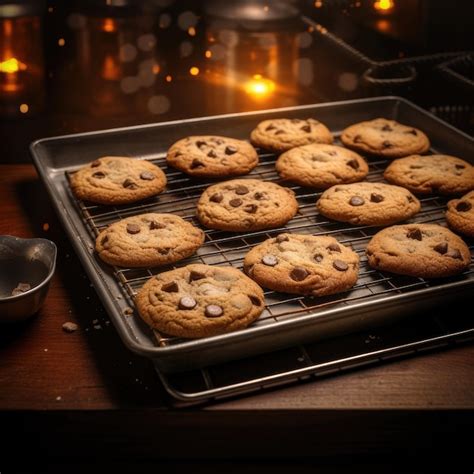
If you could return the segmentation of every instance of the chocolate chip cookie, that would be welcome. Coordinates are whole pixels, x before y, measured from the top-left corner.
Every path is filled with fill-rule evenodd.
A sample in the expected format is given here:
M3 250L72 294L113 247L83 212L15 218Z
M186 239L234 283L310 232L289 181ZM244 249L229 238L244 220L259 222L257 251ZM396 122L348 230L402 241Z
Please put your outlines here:
M319 296L332 294L350 289L356 282L358 277L359 261L358 255L349 248L344 246L332 237L290 234L280 234L275 238L271 238L258 245L248 252L244 261L244 271L259 284L273 290L289 293Z
M317 208L320 214L332 219L357 225L389 225L410 218L420 210L420 201L409 191L402 187L379 183L361 182L351 184L334 186L324 192L317 203Z
M356 153L344 148L338 146L323 144L312 144L298 147L285 152L279 157L276 163L276 169L280 176L283 178L301 185L321 189L326 189L333 185L341 183L350 183L362 180L368 173L368 166L364 159Z
M163 265L181 260L193 254L204 242L204 232L178 216L171 214L148 213L126 218L111 225L100 233L96 240L96 251L101 259L110 264L125 267L145 267Z
M315 143L320 143L331 144L333 140L332 134L326 126L315 119L310 118L305 120L301 119L273 119L260 122L257 126L251 133L251 142L255 145L274 152L280 152L288 150L295 147Z
M231 138L218 136L192 136L180 140L171 146L168 151L166 159L168 164L190 175L204 177L214 177L235 176L249 173L258 163L258 156L256 151L248 142Z
M293 191L274 183L253 179L237 179L216 184L206 189L200 198L197 207L197 215L202 224L210 228L231 231L250 231L273 228L283 225L295 215L298 209L298 205Z
M401 157L417 153L423 153L429 150L430 144L428 137L421 131L413 127L404 125L392 120L382 118L378 118L370 121L366 121L355 124L344 129L341 136L341 141L348 147L358 151L390 158L394 158Z
M448 202L448 209L446 213L446 219L450 228L457 232L474 238L474 191L471 191L459 199L455 199Z
M71 187L74 194L77 198L101 204L114 205L132 203L153 196L162 192L166 184L166 176L160 168L148 161L125 157L114 157L108 156L95 160L79 170L71 176Z
M384 178L390 182L405 187L413 192L421 194L439 193L448 195L453 194L460 194L474 189L474 167L464 160L452 156L444 155L434 155L424 156L415 155L395 160L387 167L384 173Z
M238 270L231 267L223 267L194 264L156 275L146 282L136 297L136 303L139 314L147 324L161 333L186 338L198 338L212 336L244 328L257 319L264 309L264 297L262 289L253 281Z
M369 265L377 269L399 274L427 278L447 277L461 272L469 266L471 259L469 250L463 240L449 230L436 224L408 224L394 226L383 229L374 236L369 243L366 250Z

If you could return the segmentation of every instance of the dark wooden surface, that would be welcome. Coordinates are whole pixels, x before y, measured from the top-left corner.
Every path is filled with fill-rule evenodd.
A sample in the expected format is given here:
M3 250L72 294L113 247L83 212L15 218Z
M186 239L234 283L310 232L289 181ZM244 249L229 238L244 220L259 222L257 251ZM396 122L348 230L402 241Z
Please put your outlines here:
M150 362L131 353L121 342L83 271L54 213L47 195L31 165L0 165L0 234L45 237L55 241L59 249L57 269L45 304L36 317L26 323L0 327L0 418L4 433L10 430L21 435L23 445L28 445L32 455L44 455L45 445L55 446L50 455L58 457L107 455L110 459L131 458L190 459L216 457L220 459L285 459L297 457L302 461L316 457L351 455L371 456L389 453L395 449L413 455L430 452L435 456L464 454L466 446L461 427L472 428L474 407L473 345L466 345L314 382L280 389L201 407L182 409L173 408L158 381ZM60 328L65 321L76 322L80 327L75 333L67 334ZM2 446L7 456L9 443L15 444L15 436ZM85 442L88 449L81 454L76 449Z

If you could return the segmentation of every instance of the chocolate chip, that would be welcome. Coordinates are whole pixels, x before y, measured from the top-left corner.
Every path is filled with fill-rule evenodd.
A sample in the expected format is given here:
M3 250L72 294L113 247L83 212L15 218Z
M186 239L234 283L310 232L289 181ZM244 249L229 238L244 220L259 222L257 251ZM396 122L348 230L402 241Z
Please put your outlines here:
M212 195L209 200L212 202L218 203L222 202L223 198L223 195L220 193L216 193Z
M360 143L362 141L362 137L360 135L356 135L354 138L354 143Z
M252 303L253 305L257 306L261 306L262 302L261 302L260 298L259 298L254 295L247 295Z
M171 249L167 247L168 248L160 248L156 249L159 251L157 252L161 254L162 255L167 255L170 251Z
M177 151L174 153L174 157L178 157L183 155L184 154L179 151Z
M207 146L207 142L203 141L196 141L196 145L198 148L202 148L203 146Z
M92 177L99 179L102 179L106 177L104 176L106 176L104 172L98 171L100 172L96 172L92 174Z
M100 166L101 162L98 160L94 160L91 164L90 166L92 167L96 167Z
M407 234L407 238L408 238L420 241L422 240L422 234L420 230L420 229L416 228L418 229L413 229L409 230Z
M175 281L171 281L171 282L163 284L161 288L161 290L167 292L171 293L171 292L175 293L179 291L179 289L178 285Z
M269 131L274 129L276 128L275 125L271 124L269 124L265 129L265 131Z
M284 234L281 234L276 237L276 241L277 243L281 243L287 241L289 241L289 239L288 235Z
M311 131L311 126L309 125L304 125L299 129L307 133L310 133Z
M460 212L465 212L469 211L472 207L471 203L467 201L460 201L456 206L456 210Z
M324 258L322 254L315 254L313 257L316 262L320 263L323 259Z
M406 134L411 134L415 136L417 136L417 131L414 129L411 130L403 132Z
M345 262L341 260L334 260L333 265L334 268L339 271L346 271L348 268L348 264Z
M355 206L359 206L364 204L365 202L365 201L362 197L358 196L354 196L350 198L349 203L350 205Z
M223 140L219 138L211 138L211 141L213 141L218 145L220 145L224 143L224 140Z
M389 125L388 124L384 125L381 129L382 131L386 131L391 132L393 131L392 127Z
M448 249L448 244L445 242L442 243L440 243L433 247L433 251L434 250L440 254L445 255Z
M140 232L140 226L136 224L129 223L128 225L127 223L126 229L129 234L136 234Z
M101 245L105 245L108 241L109 239L108 235L106 235L102 238L101 243Z
M462 259L462 256L459 250L457 249L451 249L446 255L452 258L457 259Z
M124 188L130 189L132 190L137 189L138 186L137 185L134 181L128 178L127 178L122 184Z
M419 165L410 165L409 168L412 169L420 169L424 167L420 165Z
M205 165L204 163L197 159L194 159L191 164L190 167L190 169L195 169L200 167L204 167Z
M337 252L341 253L341 249L340 248L337 244L333 243L334 244L330 244L327 248L327 250L334 251L332 252Z
M249 204L244 207L244 211L248 213L253 214L255 213L258 207L256 204Z
M215 158L217 157L217 155L214 150L210 150L208 154L207 155L208 157Z
M278 259L277 257L273 255L267 254L262 257L262 263L268 266L270 266L272 267L278 264Z
M310 273L303 267L296 267L290 272L290 276L293 280L298 281L303 281Z
M407 200L410 204L411 203L415 202L414 198L410 195L407 196Z
M197 304L196 300L193 297L189 296L184 296L179 300L179 304L178 305L179 309L188 310L190 310L194 308Z
M260 192L256 192L254 195L254 198L258 200L262 200L260 199L264 198L264 193Z
M351 167L352 168L356 170L359 169L360 166L358 161L354 159L350 159L346 164L346 165Z
M206 275L200 272L192 270L190 273L189 280L189 282L202 279L206 277Z
M225 150L225 154L227 155L231 155L236 153L239 150L236 147L232 146L228 145L230 146L226 146Z
M375 203L379 203L383 201L384 201L384 197L382 195L375 193L371 193L370 200L370 201Z
M165 225L156 221L151 221L149 225L149 229L152 230L158 229L162 229L166 227Z
M235 189L235 193L239 195L244 195L248 193L249 191L247 187L242 185L240 185Z
M233 207L238 207L242 204L242 200L239 198L235 198L231 200L230 199L229 204Z
M383 148L389 148L393 147L393 144L390 142L386 140L386 142L385 140L382 144Z
M216 317L220 317L223 313L224 312L222 307L218 305L210 304L212 305L207 305L205 308L205 314L206 316L211 318Z
M284 130L278 130L273 134L275 135L279 135L285 133Z
M145 171L140 174L140 178L144 180L154 180L156 176L152 173L147 171Z
M455 164L455 168L458 169L465 169L465 165L461 164Z

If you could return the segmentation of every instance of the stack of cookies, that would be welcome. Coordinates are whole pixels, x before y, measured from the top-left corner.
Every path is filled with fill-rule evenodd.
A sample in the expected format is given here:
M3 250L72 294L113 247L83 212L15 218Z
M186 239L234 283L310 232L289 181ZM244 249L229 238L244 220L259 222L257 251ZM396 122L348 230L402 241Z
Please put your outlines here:
M215 182L204 189L197 203L197 218L204 228L238 233L244 238L249 233L281 228L294 218L299 208L295 192L290 187L259 179L241 178L259 165L259 157L255 147L279 154L275 167L282 182L309 189L305 196L314 194L318 213L328 219L350 226L384 226L372 237L365 250L370 267L386 272L425 278L447 277L465 271L471 260L469 248L455 232L474 238L474 166L459 158L443 155L424 155L430 148L429 138L419 129L381 118L352 125L343 130L340 139L343 146L335 145L333 136L326 126L313 118L281 118L260 122L250 134L250 142L228 137L208 135L184 137L169 148L166 159L168 165L196 179L211 179ZM330 235L308 235L285 231L258 243L245 254L242 272L232 267L191 264L160 272L148 280L136 296L136 307L141 318L152 328L163 334L187 338L207 337L244 328L259 318L265 307L265 299L262 287L278 292L317 297L350 291L358 281L360 258L348 243L343 244ZM110 225L96 237L96 254L107 264L120 267L147 268L175 264L195 254L206 239L203 230L174 214L149 212L125 218ZM71 188L76 198L104 205L124 205L159 195L166 187L166 174L150 161L124 157L103 157L96 159L75 173L71 179ZM456 198L448 202L446 220L453 232L444 226L430 223L403 223L420 212L421 204L417 196L427 194L451 195ZM371 159L393 159L384 172L385 182L370 182Z

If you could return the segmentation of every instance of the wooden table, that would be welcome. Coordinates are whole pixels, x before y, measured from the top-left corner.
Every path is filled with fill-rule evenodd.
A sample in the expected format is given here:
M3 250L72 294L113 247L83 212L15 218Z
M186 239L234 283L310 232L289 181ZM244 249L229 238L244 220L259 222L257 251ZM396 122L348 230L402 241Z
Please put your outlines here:
M46 453L53 459L81 459L85 462L99 455L107 457L109 463L138 459L180 460L184 463L192 459L219 459L223 467L229 469L228 459L238 459L247 469L253 459L264 460L278 472L285 463L297 459L302 473L315 460L336 460L340 463L360 461L371 466L382 456L397 452L392 461L402 463L401 455L438 456L465 456L470 436L462 433L462 427L472 428L474 417L474 345L467 345L292 387L271 391L198 408L176 409L171 407L149 361L134 355L123 345L103 309L67 239L33 167L29 165L0 165L0 233L28 237L46 237L56 242L59 250L57 268L46 303L35 318L23 324L2 326L0 336L0 410L3 433L11 433L3 447L5 460L21 435L21 446L29 448L23 460L40 459ZM80 329L70 335L61 329L65 321L77 322Z

